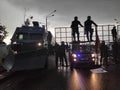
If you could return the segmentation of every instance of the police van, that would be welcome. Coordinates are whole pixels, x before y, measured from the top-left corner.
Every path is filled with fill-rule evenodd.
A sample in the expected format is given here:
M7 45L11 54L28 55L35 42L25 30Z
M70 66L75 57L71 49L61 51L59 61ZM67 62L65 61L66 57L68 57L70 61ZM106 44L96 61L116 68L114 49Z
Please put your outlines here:
M94 66L97 59L97 54L95 49L95 45L93 44L91 43L93 42L80 42L75 41L71 42L69 55L70 59L70 68L72 69L78 67L86 67L84 68L89 67L93 67Z

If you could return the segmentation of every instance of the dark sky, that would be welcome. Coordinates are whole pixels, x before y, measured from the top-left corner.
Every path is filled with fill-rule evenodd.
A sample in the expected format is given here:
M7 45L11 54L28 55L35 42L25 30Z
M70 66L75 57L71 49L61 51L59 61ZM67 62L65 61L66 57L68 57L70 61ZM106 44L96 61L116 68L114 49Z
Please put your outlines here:
M74 16L78 16L82 24L83 24L86 19L87 15L91 15L93 20L98 24L115 24L114 18L115 20L115 18L119 20L120 20L120 14L119 10L120 0L1 0L0 3L0 13L1 11L0 18L0 22L8 27L8 32L10 32L9 38L12 34L17 26L21 26L23 24L24 18L24 8L26 8L27 9L26 14L26 18L32 15L33 16L34 16L33 20L38 20L41 22L45 23L45 17L51 12L55 10L56 10L55 16L54 17L50 17L48 20L49 27L52 31L53 33L53 28L56 27L67 26L69 27L74 17Z

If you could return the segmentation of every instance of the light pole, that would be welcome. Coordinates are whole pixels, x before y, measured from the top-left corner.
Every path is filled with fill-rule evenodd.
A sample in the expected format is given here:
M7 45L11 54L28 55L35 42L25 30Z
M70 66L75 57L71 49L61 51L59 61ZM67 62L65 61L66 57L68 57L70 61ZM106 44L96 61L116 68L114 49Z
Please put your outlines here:
M57 11L55 10L53 11L49 14L46 16L46 32L48 29L48 18L54 16L54 13Z

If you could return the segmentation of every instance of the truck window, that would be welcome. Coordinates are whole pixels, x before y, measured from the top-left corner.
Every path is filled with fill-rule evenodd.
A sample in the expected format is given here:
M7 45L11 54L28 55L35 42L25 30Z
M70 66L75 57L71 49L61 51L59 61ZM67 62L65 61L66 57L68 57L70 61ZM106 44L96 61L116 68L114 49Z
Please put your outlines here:
M22 40L23 38L23 34L20 34L19 36L19 40Z
M30 39L33 40L42 39L43 37L43 35L41 34L30 34Z
M27 39L28 35L26 34L20 33L22 34L18 33L20 34L17 34L17 39L21 40L25 39L23 40Z
M76 44L72 45L72 50L74 51L87 52L94 52L95 50L95 46L91 45L83 45Z

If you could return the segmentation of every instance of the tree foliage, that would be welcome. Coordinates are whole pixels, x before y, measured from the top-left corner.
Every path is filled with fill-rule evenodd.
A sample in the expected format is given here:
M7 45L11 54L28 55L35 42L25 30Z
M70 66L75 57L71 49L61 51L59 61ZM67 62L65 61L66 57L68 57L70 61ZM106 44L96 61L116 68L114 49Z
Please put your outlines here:
M8 32L6 31L6 27L4 25L0 25L0 40L2 40L2 41L8 36Z

